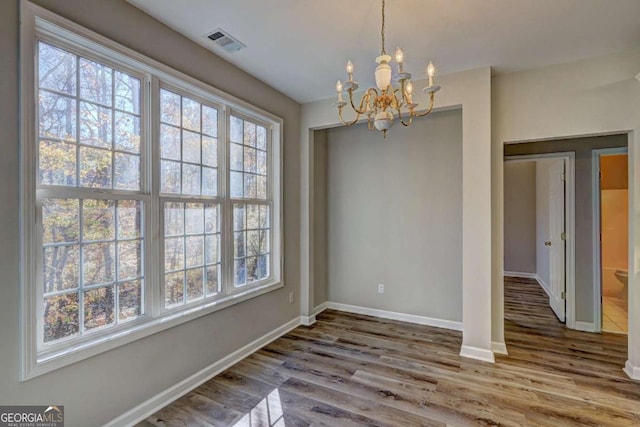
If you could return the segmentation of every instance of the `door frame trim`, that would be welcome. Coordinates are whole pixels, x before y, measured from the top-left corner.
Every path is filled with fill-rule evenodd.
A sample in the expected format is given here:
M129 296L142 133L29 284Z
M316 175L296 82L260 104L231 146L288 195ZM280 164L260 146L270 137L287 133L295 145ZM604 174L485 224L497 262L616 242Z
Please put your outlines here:
M504 156L504 162L529 161L541 160L553 158L560 158L565 159L566 163L565 180L566 178L565 216L565 231L567 234L565 264L565 294L566 298L565 321L566 327L570 329L576 329L576 312L575 308L576 304L575 277L575 152L558 152L554 153L547 153L526 155Z
M593 277L594 282L593 286L594 292L594 330L599 333L602 332L602 278L601 243L599 236L601 231L600 184L599 176L600 172L600 157L608 155L625 154L628 156L628 147L614 147L616 148L592 149L592 217L593 239L592 243L593 247Z

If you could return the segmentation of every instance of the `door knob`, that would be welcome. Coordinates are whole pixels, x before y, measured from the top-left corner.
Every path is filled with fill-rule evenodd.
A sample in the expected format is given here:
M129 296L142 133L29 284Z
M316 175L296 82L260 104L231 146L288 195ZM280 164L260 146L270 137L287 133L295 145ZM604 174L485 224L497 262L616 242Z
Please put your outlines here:
M545 246L551 246L551 241L546 241L544 242Z

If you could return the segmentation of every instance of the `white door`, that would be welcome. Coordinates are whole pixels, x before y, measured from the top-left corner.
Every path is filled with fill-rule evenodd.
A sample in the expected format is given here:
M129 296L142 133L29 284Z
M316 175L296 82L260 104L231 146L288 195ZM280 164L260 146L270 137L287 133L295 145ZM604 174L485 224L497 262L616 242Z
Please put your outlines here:
M558 159L551 164L549 170L549 239L546 243L549 245L550 287L551 294L550 299L550 306L558 318L561 322L565 322L565 226L565 182L564 178L565 168L565 159Z

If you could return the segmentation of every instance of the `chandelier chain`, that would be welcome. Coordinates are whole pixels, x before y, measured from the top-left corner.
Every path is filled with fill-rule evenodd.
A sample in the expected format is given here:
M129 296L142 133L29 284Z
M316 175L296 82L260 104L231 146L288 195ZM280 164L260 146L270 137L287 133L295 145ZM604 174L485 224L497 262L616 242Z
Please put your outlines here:
M382 17L381 34L382 46L381 55L386 55L385 46L385 0L382 0Z

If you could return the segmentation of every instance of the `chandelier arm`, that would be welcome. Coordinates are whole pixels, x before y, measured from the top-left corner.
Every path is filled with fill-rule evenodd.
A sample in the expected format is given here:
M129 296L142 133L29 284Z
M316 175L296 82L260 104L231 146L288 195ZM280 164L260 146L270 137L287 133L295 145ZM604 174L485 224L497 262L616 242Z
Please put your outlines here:
M397 106L396 111L397 109L398 117L400 122L403 126L407 127L411 125L413 121L414 114L410 109L409 112L409 118L408 122L405 122L402 116L401 106Z
M423 113L414 115L417 117L423 117L429 114L432 110L434 106L435 97L435 93L432 92L430 95L430 101L428 109Z
M364 102L365 98L368 97L368 92L364 94L360 101L359 107L357 109L353 101L353 90L349 90L348 92L349 94L349 98L350 104L353 110L358 114L364 114L366 111L363 110Z
M339 117L342 124L346 126L351 126L355 124L358 121L361 114L356 112L356 116L354 120L350 122L346 122L343 118L342 113L342 107L339 107L338 110Z

